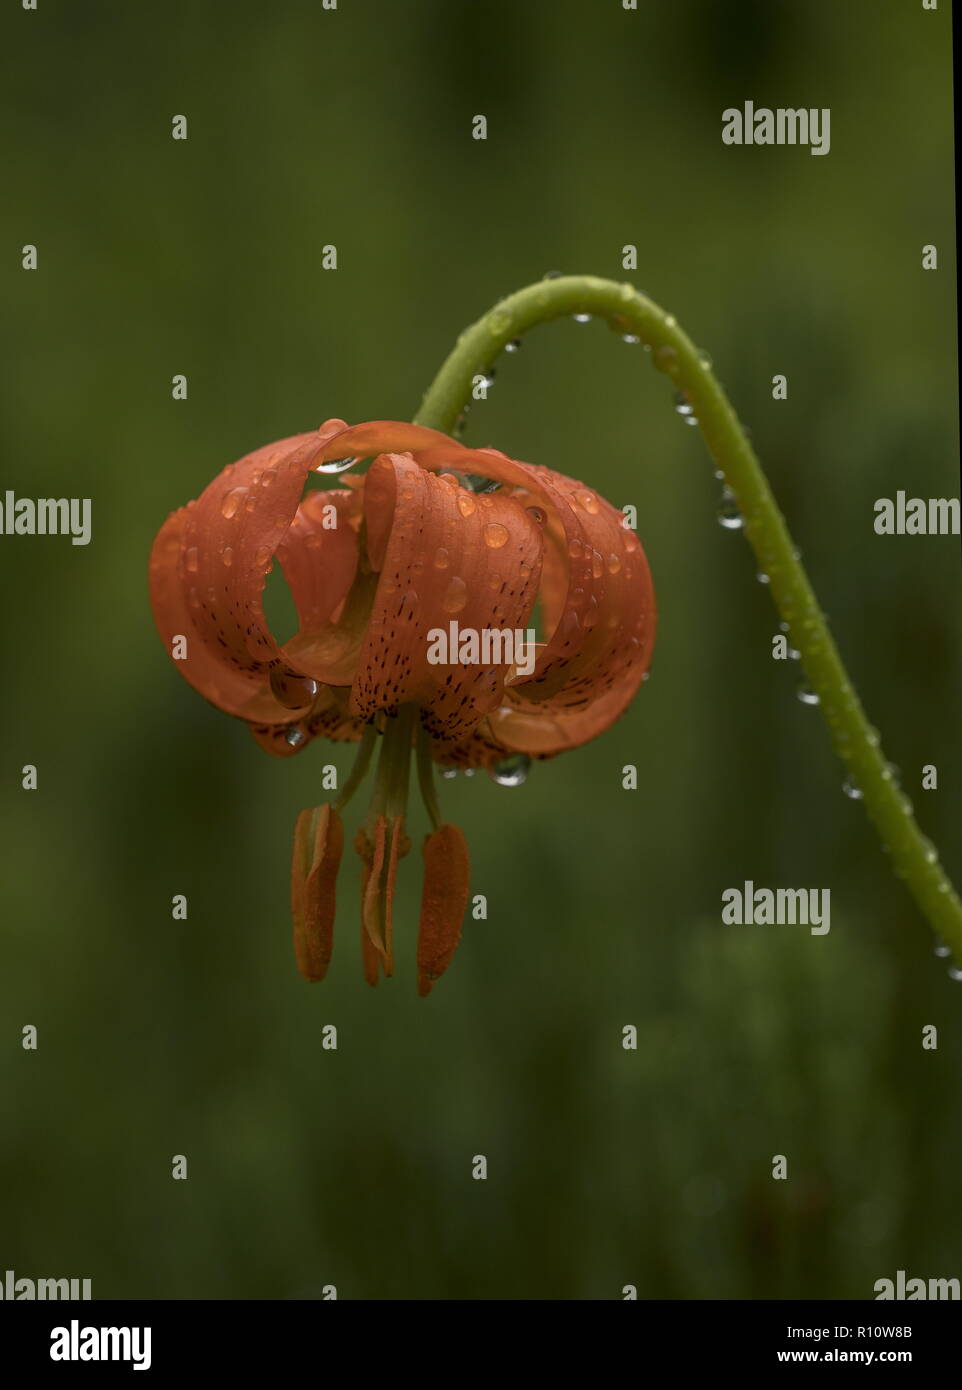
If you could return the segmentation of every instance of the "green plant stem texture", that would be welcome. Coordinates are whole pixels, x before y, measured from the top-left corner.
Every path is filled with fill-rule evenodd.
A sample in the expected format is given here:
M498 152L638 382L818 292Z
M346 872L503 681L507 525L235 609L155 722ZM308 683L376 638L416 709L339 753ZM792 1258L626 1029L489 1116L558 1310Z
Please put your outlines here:
M750 542L813 691L817 696L835 748L857 788L896 873L904 882L932 927L951 949L957 966L962 966L962 905L929 840L922 834L845 669L791 537L760 464L730 402L712 372L709 362L671 316L630 285L590 276L567 276L542 280L507 297L462 334L425 395L415 422L451 433L471 396L475 376L484 373L504 347L536 325L581 313L604 319L618 332L638 336L655 368L664 373L689 400L710 453L736 501Z

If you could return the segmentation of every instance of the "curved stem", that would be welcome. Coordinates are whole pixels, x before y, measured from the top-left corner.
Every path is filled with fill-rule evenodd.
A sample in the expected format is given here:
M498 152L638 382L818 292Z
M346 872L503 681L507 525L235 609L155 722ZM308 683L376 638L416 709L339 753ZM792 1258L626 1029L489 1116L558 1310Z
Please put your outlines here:
M763 470L728 399L710 370L710 363L672 317L630 285L587 276L567 276L541 281L505 298L460 337L423 399L415 422L450 432L471 396L473 377L485 371L504 347L536 324L581 313L606 318L614 329L637 336L650 351L653 366L667 374L691 404L710 454L738 505L745 529L777 608L786 623L810 685L817 696L835 748L858 788L897 876L903 879L926 918L950 947L957 963L962 966L962 902L946 875L930 842L923 836L850 681Z

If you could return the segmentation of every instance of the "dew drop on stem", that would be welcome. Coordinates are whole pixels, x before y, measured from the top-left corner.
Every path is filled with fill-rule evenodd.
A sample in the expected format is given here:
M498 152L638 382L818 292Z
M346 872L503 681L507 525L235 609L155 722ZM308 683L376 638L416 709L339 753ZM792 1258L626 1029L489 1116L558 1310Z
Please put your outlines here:
M725 488L718 507L717 518L720 526L727 530L740 530L744 524L744 520L740 512L734 495L729 488Z

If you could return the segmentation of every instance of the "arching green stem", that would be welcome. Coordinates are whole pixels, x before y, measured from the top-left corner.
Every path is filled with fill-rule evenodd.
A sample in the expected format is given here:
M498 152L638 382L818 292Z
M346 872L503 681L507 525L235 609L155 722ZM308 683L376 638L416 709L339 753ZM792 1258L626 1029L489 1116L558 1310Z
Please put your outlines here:
M836 750L862 794L864 804L899 877L903 879L925 916L962 966L962 903L940 864L935 850L918 828L908 799L899 787L846 672L788 530L758 460L727 397L711 371L709 362L670 316L631 286L586 275L543 280L508 297L462 334L425 396L416 422L450 432L471 396L473 377L486 371L501 350L536 324L581 313L604 318L617 330L636 335L649 350L654 367L665 373L689 400L711 455L731 491L744 521L744 531L769 582L770 592L800 654L805 674L818 699Z

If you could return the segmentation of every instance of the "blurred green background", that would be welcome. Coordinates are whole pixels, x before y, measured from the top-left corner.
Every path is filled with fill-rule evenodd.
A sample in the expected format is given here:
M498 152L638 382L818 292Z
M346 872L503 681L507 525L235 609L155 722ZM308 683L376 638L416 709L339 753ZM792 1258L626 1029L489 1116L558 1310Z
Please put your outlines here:
M36 13L5 6L1 93L7 149L3 211L3 486L22 496L92 497L93 542L0 537L4 641L0 999L0 1272L92 1278L95 1298L312 1298L333 1283L342 1299L617 1298L630 1282L642 1298L870 1297L878 1277L960 1275L961 993L843 781L818 713L796 700L797 669L770 659L776 619L744 540L715 524L719 490L699 437L672 413L669 383L600 324L558 323L531 336L470 415L466 440L554 466L637 508L661 606L653 676L628 715L597 743L542 766L516 791L477 776L442 783L445 815L465 828L489 920L469 924L453 968L426 1002L414 992L419 858L401 866L399 975L371 992L360 977L356 861L344 855L334 963L323 986L301 983L289 950L288 863L295 813L320 799L320 766L351 762L344 748L276 762L180 681L156 637L146 599L146 555L160 522L242 452L328 418L409 417L458 332L502 295L555 269L623 277L621 247L638 245L636 281L708 350L759 450L856 683L921 818L958 880L962 763L957 722L962 673L958 539L874 536L875 498L958 494L950 8L880 0L602 4L581 0L312 4L42 3ZM831 107L832 152L722 146L721 110L750 98L758 105ZM832 889L832 932L721 926L721 892L743 882ZM921 791L922 764L938 764L939 790ZM640 790L621 790L624 763L639 765ZM20 790L23 764L39 766L39 790ZM771 1181L772 1155L789 1157L789 1181ZM924 243L938 245L939 271L920 269ZM788 375L788 401L771 400L772 374ZM24 243L40 248L36 273L19 267ZM171 920L173 894L188 895L188 921ZM321 270L323 244L338 245L337 272ZM171 1180L172 1155L188 1156L188 1181ZM173 374L188 375L188 401L171 399ZM939 1050L922 1051L923 1025L938 1025ZM470 138L474 114L488 116L487 142ZM321 1049L323 1025L338 1026L338 1051ZM175 114L188 116L188 141L170 139ZM25 1024L40 1029L35 1053L20 1047ZM470 1178L477 1153L488 1156L488 1181ZM624 1025L638 1027L638 1051L622 1050Z

